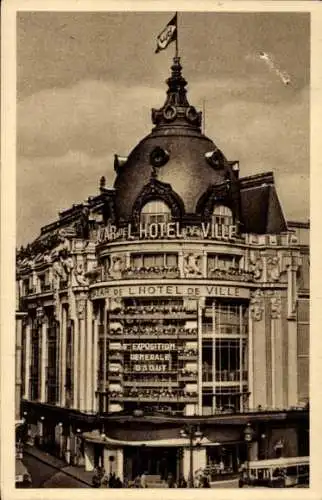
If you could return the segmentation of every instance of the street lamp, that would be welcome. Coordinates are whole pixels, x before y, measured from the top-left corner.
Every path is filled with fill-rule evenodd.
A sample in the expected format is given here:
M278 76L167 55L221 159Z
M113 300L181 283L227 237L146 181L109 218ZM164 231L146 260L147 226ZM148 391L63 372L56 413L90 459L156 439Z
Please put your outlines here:
M196 447L200 445L203 436L198 426L188 424L180 431L181 437L189 438L189 448L190 464L189 469L188 488L194 488L193 473L193 454L194 440Z
M253 437L253 430L250 423L248 422L244 430L244 439L247 445L247 478L249 482L250 470L249 472L250 453L250 445L252 441Z

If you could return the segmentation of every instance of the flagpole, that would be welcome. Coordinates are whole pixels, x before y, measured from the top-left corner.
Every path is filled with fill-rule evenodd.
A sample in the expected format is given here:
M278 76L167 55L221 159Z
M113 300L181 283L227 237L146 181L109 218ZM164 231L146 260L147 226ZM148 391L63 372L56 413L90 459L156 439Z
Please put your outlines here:
M175 57L178 58L178 14L176 11L176 25L177 23L176 30L176 36L175 53Z

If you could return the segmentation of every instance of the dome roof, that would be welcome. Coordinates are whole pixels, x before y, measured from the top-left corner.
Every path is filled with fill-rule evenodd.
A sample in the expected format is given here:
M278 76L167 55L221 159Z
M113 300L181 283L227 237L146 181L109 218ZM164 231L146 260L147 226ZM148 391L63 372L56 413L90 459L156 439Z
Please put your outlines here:
M163 107L159 110L152 109L152 120L155 126L150 134L144 138L140 142L132 151L126 161L118 162L116 166L117 174L114 186L116 192L115 203L116 214L118 218L127 220L131 217L133 205L145 185L149 183L152 175L157 176L158 181L170 184L174 192L181 198L186 213L194 213L199 199L211 184L221 183L232 176L231 166L212 141L201 132L201 113L196 111L194 107L190 105L186 97L186 82L181 73L180 59L175 56L171 76L167 81L168 87L167 98ZM165 160L159 163L153 162L151 155L156 151L162 151Z

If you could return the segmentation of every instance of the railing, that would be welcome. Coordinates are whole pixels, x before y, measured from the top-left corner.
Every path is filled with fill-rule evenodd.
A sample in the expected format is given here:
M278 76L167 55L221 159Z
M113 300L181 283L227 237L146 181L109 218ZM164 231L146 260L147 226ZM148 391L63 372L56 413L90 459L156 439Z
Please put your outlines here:
M170 268L162 267L158 267L155 266L151 267L142 267L138 268L132 267L125 269L122 273L122 278L129 279L150 279L167 278L171 279L172 278L180 278L180 273L179 268L175 267L168 267Z
M203 324L202 329L202 336L225 335L236 336L247 335L247 327L248 326L244 325L240 327L236 320L236 324L226 324L216 325L214 329L212 324Z
M197 350L191 349L188 350L186 349L181 350L179 347L178 352L178 357L181 359L189 359L189 360L193 359L193 360L197 358L198 352L197 354Z
M40 287L40 291L43 293L49 291L53 290L52 289L52 285L49 283L47 284L42 284Z
M248 272L240 269L231 268L229 269L208 269L208 277L214 279L229 281L241 281L245 282L254 281L254 275L252 272Z
M124 386L133 386L134 382L136 387L150 387L161 386L166 387L178 385L177 381L170 380L166 380L150 381L152 380L145 381L137 380L136 378L135 382L132 380L124 380Z
M183 305L175 305L171 306L165 305L159 305L156 304L152 305L144 305L130 306L118 309L118 314L123 314L131 316L132 315L144 315L165 314L169 314L173 315L180 314L191 314L191 310L186 310Z
M248 373L246 370L242 371L241 376L242 374L242 378L240 380L240 372L239 370L231 371L225 370L215 371L215 382L238 382L241 380L245 382L247 382L248 378ZM213 373L211 369L207 370L206 371L203 367L203 371L202 376L203 382L212 382L213 380Z
M144 400L181 401L185 401L191 399L195 400L198 396L196 392L185 392L181 390L174 391L176 390L154 389L139 389L133 388L129 389L125 388L123 393L114 391L109 393L110 399L125 399L134 401L138 399L141 401Z
M189 329L173 327L149 327L151 326L145 328L140 326L140 327L135 325L130 329L119 329L113 330L112 328L109 332L109 336L113 338L121 338L125 337L132 338L141 338L145 337L160 338L160 336L166 337L187 336L197 336L197 329ZM103 326L101 330L98 331L103 334Z
M162 382L166 383L176 381L177 377L177 370L170 370L165 373L159 374L141 375L137 373L134 373L127 368L124 368L124 381L129 382L133 385L137 385L138 383L143 384L147 383L157 385Z

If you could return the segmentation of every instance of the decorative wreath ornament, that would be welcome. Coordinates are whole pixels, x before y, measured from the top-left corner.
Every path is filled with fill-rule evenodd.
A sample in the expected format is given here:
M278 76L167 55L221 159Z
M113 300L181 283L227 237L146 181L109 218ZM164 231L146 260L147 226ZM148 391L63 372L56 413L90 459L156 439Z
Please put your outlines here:
M163 115L165 120L170 121L174 120L175 119L177 115L177 111L175 107L173 106L167 106L163 111Z
M194 123L198 120L198 114L196 110L193 106L191 106L187 108L186 113L186 117L189 122Z
M150 156L150 163L155 167L161 167L167 163L169 159L169 153L161 147L157 146L151 151Z

